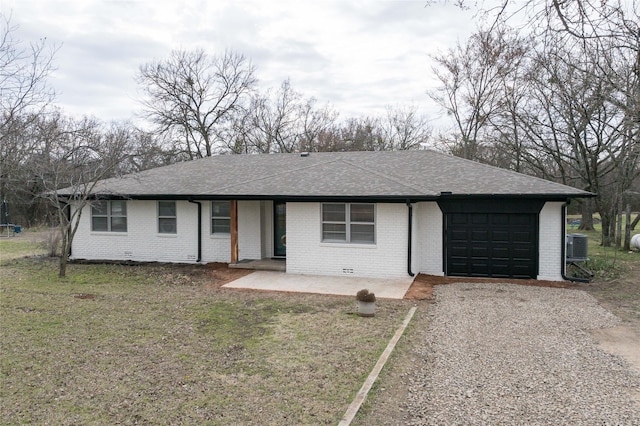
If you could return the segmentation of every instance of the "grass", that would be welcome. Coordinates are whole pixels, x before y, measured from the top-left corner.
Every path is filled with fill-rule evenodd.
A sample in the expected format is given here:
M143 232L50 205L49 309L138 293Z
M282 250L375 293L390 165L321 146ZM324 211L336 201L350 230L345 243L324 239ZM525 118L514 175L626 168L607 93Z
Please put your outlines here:
M587 235L588 239L588 255L590 260L585 262L584 266L594 272L596 279L606 280L610 280L618 278L624 275L628 270L630 264L640 261L640 252L636 251L626 251L619 248L602 246L601 224L594 224L595 231L586 231L567 228L567 233L578 233ZM639 232L635 230L632 235Z
M408 310L407 301L378 301L377 316L364 319L353 315L354 299L338 297L231 291L217 288L208 268L169 266L70 265L67 279L57 278L57 261L41 257L19 258L45 253L41 245L17 238L0 240L0 424L336 424ZM599 279L584 287L615 313L640 324L640 296L636 280L626 274L640 257L640 253L627 253L599 246L599 231L589 233L589 254L594 262L604 262L603 270L621 268L618 277ZM415 367L418 354L413 352L429 322L428 311L419 311L397 348L402 357L395 353L375 387L375 393L386 396L398 394L401 399L379 398L375 402L389 412L397 411L404 394L403 374ZM367 402L357 424L367 424L372 406Z
M588 255L590 260L585 263L585 267L592 271L595 276L593 281L585 286L585 290L592 294L603 306L627 322L640 328L640 290L638 286L640 282L640 252L636 250L626 251L619 248L602 246L601 228L600 224L595 224L595 231L566 230L570 233L581 233L588 236ZM632 236L640 231L632 231Z
M3 237L4 238L0 238L0 263L8 260L27 256L31 256L44 254L44 249L42 243L35 242L27 240Z
M409 308L406 302L379 301L376 317L364 319L352 314L355 305L352 298L231 291L213 287L206 268L159 266L71 265L67 279L58 279L56 260L30 258L3 261L1 270L0 313L2 317L0 367L0 424L114 424L118 423L173 424L336 424ZM29 245L8 250L13 254L33 249Z

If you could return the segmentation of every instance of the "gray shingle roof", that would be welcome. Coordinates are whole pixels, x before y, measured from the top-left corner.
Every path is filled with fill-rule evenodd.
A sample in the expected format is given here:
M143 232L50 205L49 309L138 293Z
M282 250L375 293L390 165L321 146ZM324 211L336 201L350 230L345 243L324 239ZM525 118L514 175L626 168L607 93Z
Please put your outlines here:
M319 198L346 197L434 199L442 192L450 192L455 195L520 195L553 198L589 196L590 193L560 184L432 151L424 151L311 153L307 156L295 154L228 155L211 157L157 168L99 182L94 189L95 194L151 198L156 196L182 198L191 197L199 198L214 197L243 198Z

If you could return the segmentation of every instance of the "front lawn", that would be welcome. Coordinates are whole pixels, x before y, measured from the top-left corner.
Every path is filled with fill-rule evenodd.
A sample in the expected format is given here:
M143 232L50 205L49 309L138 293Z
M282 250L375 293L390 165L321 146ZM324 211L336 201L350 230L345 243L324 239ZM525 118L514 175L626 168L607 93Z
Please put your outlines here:
M614 247L606 247L602 245L601 224L596 220L593 231L578 230L577 227L567 227L567 234L576 233L586 235L588 243L588 253L589 261L583 263L584 266L595 274L595 280L608 281L619 278L628 273L629 268L640 261L640 252L635 249L627 251ZM568 219L574 221L579 221L579 216L572 216ZM631 233L632 236L640 232L636 230ZM593 218L598 219L597 215Z
M352 313L355 304L353 298L240 291L220 289L214 271L204 266L168 266L70 265L68 279L58 279L56 260L34 258L3 261L0 270L0 323L0 424L336 424L411 306L402 301L378 301L376 318L360 318Z

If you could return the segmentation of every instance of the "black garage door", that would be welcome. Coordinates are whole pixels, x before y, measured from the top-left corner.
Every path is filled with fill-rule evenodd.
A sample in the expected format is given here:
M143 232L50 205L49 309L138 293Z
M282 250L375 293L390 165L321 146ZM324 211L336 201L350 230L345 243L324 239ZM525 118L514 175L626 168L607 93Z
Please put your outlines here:
M538 239L538 215L529 213L447 213L446 218L446 274L456 276L532 278L537 277Z

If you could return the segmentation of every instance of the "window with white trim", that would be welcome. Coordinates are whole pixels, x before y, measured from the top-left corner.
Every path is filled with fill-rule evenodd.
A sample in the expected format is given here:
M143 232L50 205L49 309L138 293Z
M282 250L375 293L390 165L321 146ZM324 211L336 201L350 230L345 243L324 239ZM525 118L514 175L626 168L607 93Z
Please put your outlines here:
M230 234L230 201L212 201L211 208L212 215L211 216L211 234Z
M322 241L327 242L369 244L375 244L375 205L371 203L322 203Z
M103 232L127 232L127 218L126 201L122 200L109 200L107 201L98 201L93 203L91 209L91 227L92 231Z
M158 232L162 234L177 234L177 224L176 201L158 201Z

